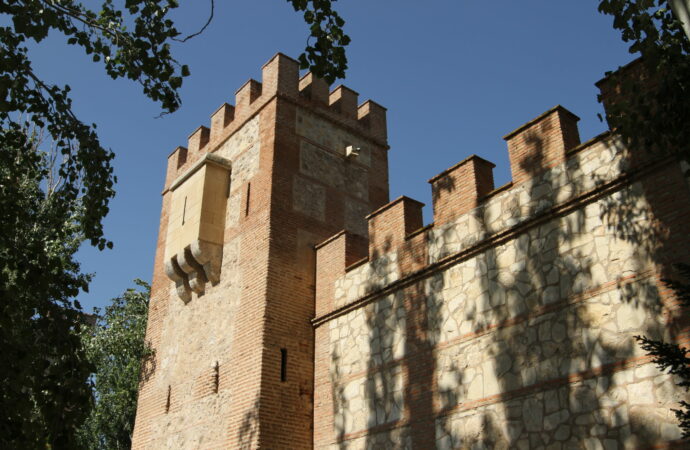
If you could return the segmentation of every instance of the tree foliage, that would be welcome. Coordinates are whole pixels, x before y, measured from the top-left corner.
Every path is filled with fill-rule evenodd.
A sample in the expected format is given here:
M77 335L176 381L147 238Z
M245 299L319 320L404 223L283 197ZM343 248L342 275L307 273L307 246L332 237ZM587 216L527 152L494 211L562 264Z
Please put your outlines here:
M690 94L690 43L684 33L681 24L673 13L667 0L601 0L598 11L614 16L613 27L621 31L622 39L630 44L629 52L641 56L639 76L631 76L630 71L622 70L610 75L612 83L620 85L622 94L618 100L607 107L607 119L612 128L623 137L631 148L666 154L670 152L680 153L688 160L690 153L687 144L690 140L690 103L686 100Z
M332 0L287 0L293 4L295 11L303 12L304 19L310 28L310 40L304 53L299 56L300 65L302 69L310 69L316 75L332 83L338 78L344 78L347 67L345 48L350 42L350 37L344 34L343 27L345 22L332 7Z
M71 201L63 181L52 179L54 153L37 151L38 135L14 124L7 124L0 132L0 228L0 307L0 398L2 414L0 421L0 448L37 448L49 444L60 449L74 445L74 431L82 420L88 405L90 393L86 381L91 369L81 350L77 332L81 316L71 299L87 286L89 278L83 275L73 257L82 239L78 218L82 213L81 206Z
M112 299L102 316L96 310L97 320L94 326L83 329L82 336L87 359L95 368L93 379L94 406L80 432L80 440L85 448L130 449L137 402L137 393L142 363L152 352L144 342L150 292L150 286L142 280L134 280L142 290L128 289L119 297Z
M86 123L73 113L69 86L55 86L34 71L26 46L31 42L39 44L49 35L64 37L66 44L81 48L114 79L127 78L139 84L145 96L159 104L165 114L176 111L181 105L179 90L190 69L174 60L172 50L174 41L185 41L199 34L182 37L169 16L179 5L177 0L101 0L94 8L73 0L0 0L0 12L6 19L0 27L0 212L0 346L3 363L0 367L0 399L1 403L0 438L1 448L76 448L75 433L84 418L91 398L87 381L92 369L77 338L84 318L74 297L88 289L89 276L83 274L73 255L84 240L101 249L112 246L103 233L102 222L114 193L113 152L100 144L95 125ZM331 7L331 0L286 0L303 13L312 37L299 61L330 81L345 74L346 62L343 48L350 40L342 32L343 21ZM41 130L46 135L43 141L34 130ZM212 18L214 2L210 0Z

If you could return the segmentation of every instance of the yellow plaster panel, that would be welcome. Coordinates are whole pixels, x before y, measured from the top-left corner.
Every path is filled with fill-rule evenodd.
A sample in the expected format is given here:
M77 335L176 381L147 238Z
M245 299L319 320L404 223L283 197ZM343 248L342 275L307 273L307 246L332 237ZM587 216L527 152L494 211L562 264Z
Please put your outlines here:
M183 252L184 248L197 240L202 240L216 244L222 244L226 209L228 186L230 173L228 169L210 163L206 163L173 190L166 244L166 259Z

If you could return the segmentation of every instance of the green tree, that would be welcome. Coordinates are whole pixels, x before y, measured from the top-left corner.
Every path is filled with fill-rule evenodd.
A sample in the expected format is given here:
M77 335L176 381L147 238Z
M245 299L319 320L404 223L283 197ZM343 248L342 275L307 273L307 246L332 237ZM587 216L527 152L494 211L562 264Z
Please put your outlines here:
M97 449L130 449L136 410L138 386L143 362L152 352L144 341L150 292L150 286L142 280L134 280L142 290L128 289L119 297L112 299L103 316L96 311L96 323L91 327L84 328L82 332L83 343L87 359L95 368L93 376L93 407L80 432L80 439L84 448Z
M681 23L673 13L667 0L602 0L599 5L599 11L614 17L613 27L621 31L622 39L630 44L629 52L640 56L638 71L620 70L614 74L609 74L611 83L620 85L622 94L607 108L607 119L611 127L625 139L630 148L645 150L659 154L678 153L686 160L690 160L690 150L687 145L690 140L690 129L687 125L690 118L690 105L687 101L690 90L690 42L684 33Z
M144 95L161 105L164 114L174 112L181 104L179 90L190 69L173 59L173 43L186 41L199 33L182 37L169 17L178 4L178 0L102 0L96 10L74 0L1 0L0 13L7 19L0 28L0 213L0 328L0 346L3 363L0 367L0 448L76 448L75 433L87 413L90 396L87 380L92 368L77 338L83 316L74 297L88 289L89 277L83 273L73 256L84 240L101 249L113 246L103 234L102 222L114 193L113 152L100 144L95 126L83 122L72 111L69 86L56 86L40 78L34 70L26 48L29 42L40 44L49 34L64 37L67 44L81 48L113 78L127 78L141 85ZM346 65L343 47L350 40L342 32L343 21L331 7L330 0L286 0L298 11L303 12L312 37L300 62L330 81L343 76ZM34 129L44 129L51 151L43 150ZM210 1L212 18L214 3Z
M672 10L667 0L601 0L598 11L614 16L614 28L621 30L623 41L631 43L628 51L641 57L632 67L625 68L610 76L609 82L620 87L616 100L607 104L607 119L612 129L623 138L629 148L657 157L672 155L690 162L690 101L690 42L684 32L682 24ZM637 335L637 340L653 359L659 368L680 378L678 385L686 390L690 389L690 350L679 345ZM679 409L674 409L684 437L690 437L690 404L682 401ZM685 310L690 307L690 285L675 281L665 280L676 292ZM677 266L686 279L690 279L690 266L682 263Z
M84 417L90 396L87 380L91 369L83 354L77 332L81 316L71 299L88 286L89 277L82 274L73 257L82 239L81 229L77 221L81 211L65 194L64 179L52 177L55 153L38 151L40 136L15 125L0 129L0 227L3 231L0 235L0 355L3 362L0 366L0 399L2 406L0 425L0 448L34 448L51 445L60 449L74 445L73 432Z

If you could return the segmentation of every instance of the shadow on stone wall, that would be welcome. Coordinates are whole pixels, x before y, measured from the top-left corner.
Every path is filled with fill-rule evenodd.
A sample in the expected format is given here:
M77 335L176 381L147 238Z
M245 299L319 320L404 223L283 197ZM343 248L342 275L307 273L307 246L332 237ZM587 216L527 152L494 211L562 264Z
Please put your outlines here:
M237 433L238 448L243 449L241 450L258 448L259 444L258 440L259 432L259 400L256 399L252 408L245 412L242 423Z
M156 372L157 366L156 349L151 346L150 342L146 341L146 346L148 347L148 351L145 355L142 361L139 382L140 386L150 380Z
M473 278L461 282L479 286L469 293L447 285L451 268L364 307L370 352L366 364L366 380L362 394L368 431L354 447L375 448L432 448L487 448L537 448L551 445L617 448L619 442L642 448L680 437L670 420L669 401L675 394L667 379L648 365L625 371L620 362L643 356L632 334L674 339L681 326L672 320L669 328L658 322L663 312L656 272L672 277L668 269L688 248L686 223L666 223L672 208L657 200L664 195L656 177L648 177L518 234L516 238L482 252L467 269ZM569 177L586 176L579 164L590 164L575 157L567 159L567 172L543 171L544 145L536 136L531 143L534 154L521 168L533 176L525 185L529 200L527 212L518 205L504 205L514 213L515 222L540 215L559 202L566 177L569 189L578 188ZM347 377L338 371L340 355L332 354L334 413L340 448L349 448L344 439L352 429L341 411L350 411ZM485 238L494 232L483 206L473 211ZM625 173L641 165L623 155L617 168ZM593 173L593 188L606 187L610 173ZM451 345L443 345L447 327L463 330ZM505 251L515 255L509 270L500 270ZM394 354L402 332L404 355ZM686 189L679 200L688 201L687 184L674 187ZM384 247L382 254L372 254L371 262L393 249ZM453 317L453 313L464 310L464 317ZM598 291L605 282L612 289ZM401 389L404 405L398 405ZM612 233L616 242L605 238Z

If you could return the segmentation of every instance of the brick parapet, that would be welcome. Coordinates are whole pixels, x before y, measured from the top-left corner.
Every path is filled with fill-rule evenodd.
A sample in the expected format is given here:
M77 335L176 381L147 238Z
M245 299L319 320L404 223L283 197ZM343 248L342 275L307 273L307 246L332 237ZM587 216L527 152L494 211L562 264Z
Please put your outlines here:
M513 182L519 184L533 178L542 172L563 163L569 150L576 147L580 144L579 132L577 127L578 117L563 107L559 105L550 110L503 137L507 143Z
M388 254L396 254L396 267L415 267L415 273L408 272L405 278L392 280L391 287L424 273L432 273L439 269L438 264L442 264L462 255L469 257L489 245L528 230L531 224L536 225L555 216L566 213L642 179L665 164L674 175L667 175L677 189L681 189L683 181L677 178L677 162L668 159L651 164L629 164L629 153L623 150L615 136L605 133L570 150L561 164L539 172L535 177L518 184L512 182L496 190L489 190L487 182L482 196L479 189L469 194L466 205L476 204L474 208L467 206L463 213L453 214L453 202L442 213L454 219L437 221L423 228L421 221L421 205L418 212L403 208L403 204L420 204L414 200L402 197L384 206L370 215L375 218L379 213L391 210L382 221L369 220L370 252L366 266L374 267L376 258ZM442 237L448 228L469 222L469 227L458 245L447 245ZM497 225L489 226L485 224L486 215L492 215L507 203L512 203L516 209ZM529 208L534 193L538 193L547 187L557 193L536 211ZM321 323L338 311L348 311L359 299L351 299L347 302L332 302L333 310L315 318L315 323ZM475 158L469 158L431 179L432 184L463 169ZM647 187L649 192L659 190L659 198L666 198L664 205L671 203L666 182ZM387 284L371 283L372 287L360 301L371 297L373 292L385 295ZM477 176L470 172L465 182L476 185ZM488 173L494 164L481 159L480 163ZM596 168L594 161L607 163ZM426 261L420 261L420 255L425 255ZM524 199L524 204L519 203L518 198ZM412 254L409 248L417 248ZM324 298L322 305L329 304ZM322 298L318 288L317 297ZM664 214L673 215L672 210ZM678 234L676 240L682 239Z
M464 160L429 180L432 187L434 225L443 225L458 216L464 214L477 207L481 200L494 189L493 174L494 164L475 155L473 155Z
M367 216L369 233L369 257L370 261L376 260L379 256L393 251L403 243L406 236L423 226L422 209L424 204L408 197L402 196L397 199L378 209Z
M494 408L499 413L514 403L538 403L558 390L569 393L570 409L578 412L577 394L595 385L614 386L596 392L604 398L597 407L607 416L611 402L608 396L627 389L631 394L637 389L669 384L668 376L658 373L639 348L628 349L617 343L632 341L635 334L644 333L686 344L689 324L680 320L677 301L661 281L671 264L687 257L690 196L678 162L669 158L644 166L627 167L623 161L600 156L614 165L595 167L595 175L608 174L585 189L575 189L548 208L528 211L531 220L519 220L504 228L496 228L458 253L448 253L436 261L406 275L406 266L415 267L412 256L405 256L404 244L390 251L396 252L401 276L314 320L323 356L317 362L316 401L324 415L333 410L337 416L318 419L314 445L320 448L330 445L358 445L375 442L379 434L394 440L401 429L414 440L428 431L429 424L463 420L467 411L481 412L481 408ZM594 287L581 293L557 294L559 301L533 294L533 306L513 318L500 309L483 310L457 289L464 283L456 279L457 285L443 285L466 270L458 268L471 260L486 261L480 276L492 280L492 266L482 255L499 255L497 248L543 236L537 228L549 229L549 223L572 224L578 216L590 218L593 205L604 206L608 198L623 204L623 211L632 208L645 219L643 228L654 230L647 237L626 235L620 239L634 240L636 265L626 261L620 273L631 275L602 279L599 273L592 270ZM526 355L524 366L536 365L532 382L527 368L522 382L506 381L483 385L488 396L463 376L481 369L465 367L479 347L494 357L482 370L501 377L505 360L481 342L493 342L500 348L510 348L512 340L528 339L532 331L540 336L555 323L566 323L572 334L566 344L569 367L556 366L560 376L551 375L539 352L519 351L513 356ZM671 405L667 392L660 389L641 398L618 400L621 410L631 411L630 427L636 436L648 436L636 441L629 434L618 437L620 442L661 442L674 435L672 421L666 428L646 429L642 409ZM369 406L378 401L393 405L391 390L400 385L405 387L404 413L398 418L381 424L377 410L370 408L368 419L356 423L349 409L357 401ZM471 331L449 340L435 336L455 327L435 317L434 299L448 294L448 300L475 312L464 318L457 310L449 319L455 319L461 331L468 324ZM604 151L615 139L593 141L590 147L577 149L578 159L566 163L571 170L580 170L593 161L587 153ZM538 183L522 185L493 194L490 201L504 201L522 190L538 194ZM420 377L425 388L437 394L431 406L417 392ZM447 387L455 380L467 397L458 402ZM588 226L567 235L576 242L579 234L601 236ZM572 421L563 422L582 440L589 435ZM398 381L388 381L382 394L367 387L396 376ZM434 229L408 234L406 242L417 240ZM409 322L421 314L427 327L410 326ZM611 316L621 329L621 334L611 334ZM627 197L646 200L646 206L624 201ZM547 179L571 179L546 172L541 175ZM529 423L531 419L508 413L511 419ZM397 345L397 332L404 334L404 346ZM658 244L658 249L645 249L644 241ZM502 287L489 287L487 298ZM395 326L388 323L386 316L396 316ZM615 202L602 211L616 210ZM616 420L612 428L627 424ZM366 361L353 370L356 360ZM369 335L368 345L358 343ZM426 298L419 298L419 290L426 292ZM671 439L669 445L684 445ZM594 247L599 253L606 244ZM389 342L383 351L380 342ZM535 252L533 259L544 258ZM529 282L539 285L539 278ZM389 326L403 331L390 331ZM557 167L556 174L565 172Z
M335 295L334 284L337 279L343 276L348 268L353 264L363 259L368 253L368 243L366 238L349 233L344 230L316 246L316 252L315 313L317 317L334 310L333 299Z

